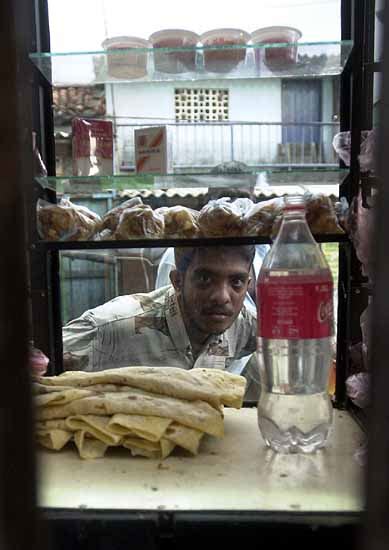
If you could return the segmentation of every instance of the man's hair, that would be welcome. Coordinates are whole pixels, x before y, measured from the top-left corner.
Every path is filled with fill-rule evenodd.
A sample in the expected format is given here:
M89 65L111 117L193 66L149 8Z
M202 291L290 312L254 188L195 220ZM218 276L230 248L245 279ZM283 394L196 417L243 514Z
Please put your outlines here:
M250 268L253 262L255 254L255 245L234 245L232 246L202 247L176 247L174 251L176 269L183 274L187 269L196 255L196 252L201 254L201 251L208 250L214 250L217 254L222 250L227 253L232 251L241 255L248 263Z

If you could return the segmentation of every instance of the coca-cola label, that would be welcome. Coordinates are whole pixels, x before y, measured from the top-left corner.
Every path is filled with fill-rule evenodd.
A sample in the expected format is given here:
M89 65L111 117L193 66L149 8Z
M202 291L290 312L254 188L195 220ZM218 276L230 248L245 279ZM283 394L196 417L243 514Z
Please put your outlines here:
M259 309L258 320L258 335L263 338L276 339L313 339L330 337L333 333L333 283L330 277L324 276L273 276L269 275L259 281L257 289L257 297Z

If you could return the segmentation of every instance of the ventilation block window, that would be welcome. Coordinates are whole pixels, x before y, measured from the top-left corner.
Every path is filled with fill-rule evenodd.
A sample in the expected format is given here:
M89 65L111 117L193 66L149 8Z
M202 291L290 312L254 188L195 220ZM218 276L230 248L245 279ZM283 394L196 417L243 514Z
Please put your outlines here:
M182 121L192 122L203 121L225 121L229 119L229 89L187 88L179 88L175 90L175 118L177 122Z

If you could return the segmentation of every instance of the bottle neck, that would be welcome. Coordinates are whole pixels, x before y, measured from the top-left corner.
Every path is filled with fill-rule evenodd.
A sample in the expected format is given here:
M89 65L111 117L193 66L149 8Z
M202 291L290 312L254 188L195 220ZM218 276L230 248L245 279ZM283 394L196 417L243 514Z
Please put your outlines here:
M279 232L277 237L277 241L290 242L315 242L306 220L306 214L305 209L284 209L283 218Z
M306 213L305 209L285 209L283 213L283 218L285 221L290 220L301 220L305 222L306 220Z

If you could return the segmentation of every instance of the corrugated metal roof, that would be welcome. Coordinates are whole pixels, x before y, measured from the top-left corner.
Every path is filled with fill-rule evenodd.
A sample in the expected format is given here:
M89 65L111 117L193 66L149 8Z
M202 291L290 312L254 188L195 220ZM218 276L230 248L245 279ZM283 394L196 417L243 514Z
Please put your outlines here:
M145 199L153 197L158 198L167 198L171 199L178 198L194 198L203 197L207 195L209 191L216 191L212 188L174 188L166 190L156 189L128 189L120 192L119 195L122 198L127 198L140 197ZM255 198L265 197L282 196L286 194L302 194L308 190L317 193L323 193L327 195L333 195L338 196L339 190L338 185L322 185L314 184L312 185L302 185L266 186L254 189L253 194ZM225 187L225 195L228 196L230 190ZM218 195L222 196L221 188Z
M119 195L122 198L131 198L136 197L147 198L152 197L159 198L163 197L174 198L182 198L191 197L195 198L199 197L204 196L208 193L208 188L173 188L165 190L159 189L128 189L120 192Z

